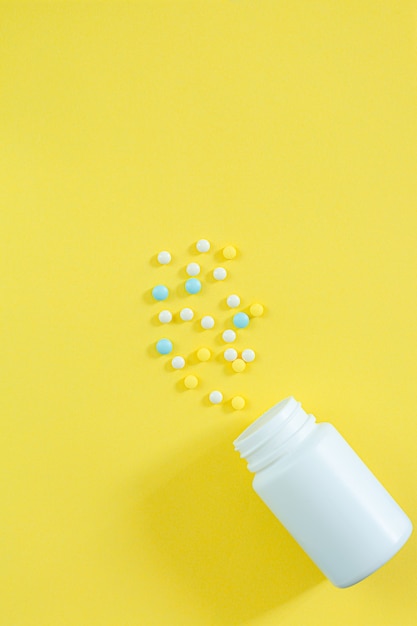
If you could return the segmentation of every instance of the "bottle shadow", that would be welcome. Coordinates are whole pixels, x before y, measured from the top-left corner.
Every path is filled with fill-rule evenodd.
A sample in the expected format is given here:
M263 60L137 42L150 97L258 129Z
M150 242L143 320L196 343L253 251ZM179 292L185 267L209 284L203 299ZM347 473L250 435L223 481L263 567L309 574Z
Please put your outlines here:
M253 491L251 486L252 476L238 458L229 438L178 469L178 459L184 459L183 453L158 469L145 482L148 494L135 511L135 526L144 528L156 561L167 578L175 577L183 582L187 592L216 625L238 625L283 604L324 580L323 575Z

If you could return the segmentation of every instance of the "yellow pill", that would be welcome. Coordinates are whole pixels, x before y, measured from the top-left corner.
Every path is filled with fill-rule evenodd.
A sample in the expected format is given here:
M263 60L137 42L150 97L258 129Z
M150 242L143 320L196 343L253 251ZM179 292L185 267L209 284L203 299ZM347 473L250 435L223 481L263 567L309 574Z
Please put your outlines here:
M262 316L263 312L264 312L264 308L261 304L257 303L253 304L252 304L250 308L250 313L253 317L257 317Z
M235 372L239 373L244 371L246 367L246 364L244 360L240 358L238 358L232 362L232 367Z
M230 260L235 258L237 253L236 248L233 246L226 246L223 250L223 254L224 258Z
M211 353L209 349L207 348L200 348L197 352L197 357L199 361L207 361L210 359L211 355Z
M193 375L188 375L184 380L184 384L187 389L193 389L197 387L199 382L197 377Z
M240 410L244 408L245 406L245 401L243 397L239 396L235 396L232 400L231 402L233 409L238 410Z

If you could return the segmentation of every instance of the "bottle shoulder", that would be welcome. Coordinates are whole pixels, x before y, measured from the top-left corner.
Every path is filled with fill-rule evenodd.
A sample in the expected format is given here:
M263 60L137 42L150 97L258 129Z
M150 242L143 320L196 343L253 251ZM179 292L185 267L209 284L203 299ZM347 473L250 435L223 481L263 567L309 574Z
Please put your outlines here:
M286 454L274 461L254 475L253 485L267 481L271 478L289 471L292 467L301 463L305 463L314 456L318 454L318 449L322 446L329 440L336 438L340 439L341 435L333 425L327 422L316 423L310 434L296 447Z

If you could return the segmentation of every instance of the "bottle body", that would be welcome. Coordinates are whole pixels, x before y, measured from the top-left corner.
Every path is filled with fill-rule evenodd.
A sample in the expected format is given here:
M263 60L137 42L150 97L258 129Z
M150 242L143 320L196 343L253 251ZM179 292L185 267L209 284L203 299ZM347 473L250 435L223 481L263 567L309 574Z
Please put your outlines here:
M273 414L278 430L274 431L259 444L263 425L251 433L257 440L252 456L257 455L253 485L256 492L310 557L333 584L339 587L346 587L355 584L375 571L385 563L404 545L412 531L412 525L408 517L342 436L330 423L315 424L315 419L304 419L300 405L291 397L284 406L288 414L279 422ZM265 421L263 427L270 426L270 420Z

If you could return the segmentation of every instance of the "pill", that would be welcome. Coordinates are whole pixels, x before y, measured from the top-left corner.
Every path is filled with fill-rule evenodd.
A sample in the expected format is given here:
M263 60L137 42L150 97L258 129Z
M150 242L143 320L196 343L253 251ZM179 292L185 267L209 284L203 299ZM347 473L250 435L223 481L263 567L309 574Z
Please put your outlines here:
M167 251L161 251L158 255L157 257L158 261L161 265L165 265L170 263L171 259L171 254Z
M246 367L246 363L240 358L236 358L232 363L232 368L236 373L240 373L244 371Z
M241 355L243 360L247 363L253 362L255 359L255 355L256 357L254 350L250 349L244 349Z
M168 323L172 321L172 313L168 310L164 310L159 313L158 318L161 323Z
M213 317L208 315L202 318L200 323L203 329L211 329L214 327L215 323L215 321Z
M195 276L199 274L200 272L200 267L198 263L193 263L195 262L188 264L186 268L186 271L189 276Z
M228 245L230 246L226 246L223 250L223 254L224 258L230 260L235 258L237 253L236 249L234 246Z
M227 272L225 268L221 267L216 267L213 272L213 276L215 279L220 281L225 279L227 275Z
M209 251L210 249L210 243L208 240L204 239L200 239L197 243L196 246L197 250L201 253L204 253Z
M250 306L250 313L253 317L257 317L262 316L263 312L264 312L264 308L261 304L257 303L255 303Z
M235 396L232 400L231 402L233 409L238 410L240 410L244 408L245 406L245 401L243 397L239 396Z
M235 314L233 318L233 321L234 325L238 328L245 328L248 326L249 322L249 318L247 314L243 312L238 312L240 313Z
M200 292L201 288L201 283L198 279L194 278L191 278L186 281L185 286L186 291L190 294L196 294Z
M168 339L164 338L159 340L156 344L156 349L159 354L164 355L168 354L172 351L173 347L172 342Z
M197 356L198 360L204 362L209 360L211 356L211 353L209 349L207 348L200 348L197 352Z
M233 294L227 297L227 305L231 308L235 308L239 306L241 301L239 296L235 294Z
M235 372L240 373L244 371L246 367L246 364L244 360L240 358L238 358L232 362L232 367Z
M222 402L223 398L223 394L219 391L217 390L213 390L209 395L209 399L212 404L219 404Z
M163 285L156 285L152 290L152 295L154 299L158 301L162 301L166 299L169 295L169 291L167 287Z
M236 337L236 332L230 329L228 329L224 331L222 335L223 340L227 343L231 343L231 342L235 341Z
M194 313L192 309L187 307L185 308L183 308L180 312L180 318L184 321L190 321L193 319L194 315Z
M171 364L174 369L180 369L184 368L185 364L185 359L181 356L177 356L172 359Z
M198 385L198 379L196 376L192 375L187 375L184 380L184 384L187 389L193 389L197 387Z
M238 355L237 351L233 348L229 348L224 351L224 357L227 361L231 362L237 359Z

